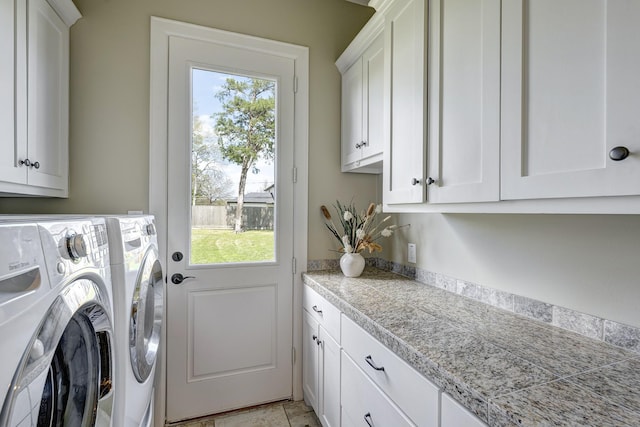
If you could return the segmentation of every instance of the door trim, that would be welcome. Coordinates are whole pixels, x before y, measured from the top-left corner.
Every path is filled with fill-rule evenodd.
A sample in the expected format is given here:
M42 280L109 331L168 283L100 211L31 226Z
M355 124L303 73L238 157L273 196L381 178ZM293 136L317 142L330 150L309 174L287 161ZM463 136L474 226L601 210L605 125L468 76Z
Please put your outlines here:
M293 344L296 357L293 364L293 396L295 400L302 399L302 276L307 264L308 214L308 148L309 98L309 50L305 47L151 16L150 67L149 176L149 213L155 215L158 234L159 258L167 266L167 221L168 199L167 165L168 139L167 120L169 37L176 36L232 45L250 46L257 51L265 51L271 54L293 59L295 63L296 82L290 83L297 86L294 110L294 168L291 178L294 182L294 231L293 252L296 258L297 270L294 275L293 286ZM163 414L154 418L154 426L163 427L166 415L166 359L165 354L166 330L163 322L160 351L158 356L155 386L154 414Z

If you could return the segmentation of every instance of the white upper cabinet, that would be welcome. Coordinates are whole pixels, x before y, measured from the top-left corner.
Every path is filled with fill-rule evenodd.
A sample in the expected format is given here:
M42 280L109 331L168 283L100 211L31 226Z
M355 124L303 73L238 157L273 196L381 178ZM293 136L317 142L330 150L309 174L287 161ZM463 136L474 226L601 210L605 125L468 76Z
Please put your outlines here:
M382 22L381 18L370 21L357 38L349 47L336 63L342 74L342 117L341 132L342 166L342 172L382 173L383 129L383 74L384 66Z
M429 5L429 28L428 125L429 131L427 181L427 199L429 203L481 202L499 200L500 101L500 0L430 0Z
M69 58L69 29L62 20L45 0L29 0L28 71L28 157L34 165L29 171L28 185L61 190L66 194L68 186L68 114Z
M384 12L385 18L384 39L385 71L384 80L385 84L384 101L385 144L383 160L383 200L384 204L407 203L419 203L425 201L426 139L426 44L425 21L426 17L425 0L408 0L395 2Z
M640 48L640 2L632 0L611 1L597 0L512 0L503 2L502 28L502 157L501 198L505 200L626 195L640 195Z
M16 36L18 23L16 17L20 6L16 0L0 0L0 50L2 57L0 64L0 181L19 182L26 182L26 168L19 168L18 160L25 157L21 144L16 144L16 100L16 68L19 62L18 53ZM23 4L20 10L24 13L26 9ZM20 64L27 65L23 59ZM20 51L24 55L25 48ZM22 41L24 44L24 36Z
M63 197L68 196L68 127L69 27L80 16L70 0L52 0L51 3L44 0L0 0L0 50L5 58L13 58L0 66L0 94L0 110L2 117L0 148L0 193Z

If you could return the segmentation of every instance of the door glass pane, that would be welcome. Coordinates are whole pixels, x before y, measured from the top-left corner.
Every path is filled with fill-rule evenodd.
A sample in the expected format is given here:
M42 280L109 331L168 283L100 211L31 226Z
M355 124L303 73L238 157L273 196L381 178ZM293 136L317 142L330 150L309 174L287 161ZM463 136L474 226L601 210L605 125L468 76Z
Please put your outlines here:
M275 101L276 85L275 81L193 68L192 73L191 212L190 265L232 263L275 262L275 194L276 114Z

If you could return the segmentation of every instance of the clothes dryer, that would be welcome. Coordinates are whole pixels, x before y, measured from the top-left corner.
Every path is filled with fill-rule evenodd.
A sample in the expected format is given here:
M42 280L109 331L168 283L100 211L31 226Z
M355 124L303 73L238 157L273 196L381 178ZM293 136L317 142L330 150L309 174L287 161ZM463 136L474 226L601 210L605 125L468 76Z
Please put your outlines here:
M110 251L111 267L114 295L114 305L116 336L117 383L121 385L116 396L114 411L114 424L123 427L151 426L153 418L153 402L155 367L161 331L163 312L164 290L163 272L158 256L157 235L153 216L106 217Z
M3 361L0 373L2 382L0 420L0 426L18 427L42 425L110 427L114 395L113 372L113 336L110 275L105 222L99 219L77 221L51 220L35 223L26 218L12 220L6 218L0 219L0 241L3 249L0 253L0 340L3 344Z

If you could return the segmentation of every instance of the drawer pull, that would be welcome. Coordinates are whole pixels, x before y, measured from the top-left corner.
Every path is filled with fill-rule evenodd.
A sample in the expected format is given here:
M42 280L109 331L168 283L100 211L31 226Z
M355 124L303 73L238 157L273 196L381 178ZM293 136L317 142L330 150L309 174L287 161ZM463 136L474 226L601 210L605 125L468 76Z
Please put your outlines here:
M372 421L371 414L370 413L366 413L364 416L364 419L367 424L369 427L373 427L373 423Z
M374 370L381 371L385 371L385 369L383 366L381 367L376 366L372 359L372 357L373 356L369 355L365 358L365 360Z
M316 313L321 314L323 313L323 311L319 309L318 309L317 305L314 305L312 308Z

